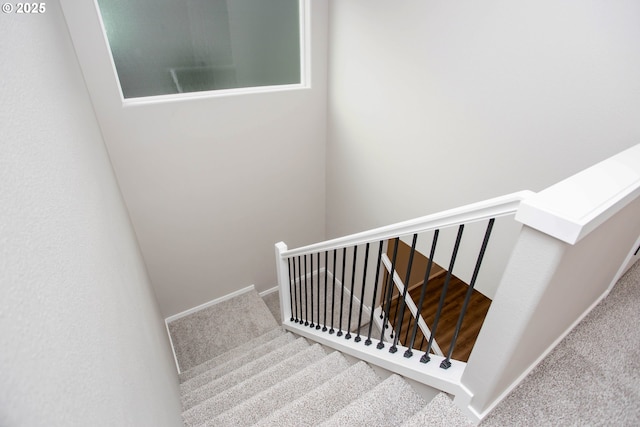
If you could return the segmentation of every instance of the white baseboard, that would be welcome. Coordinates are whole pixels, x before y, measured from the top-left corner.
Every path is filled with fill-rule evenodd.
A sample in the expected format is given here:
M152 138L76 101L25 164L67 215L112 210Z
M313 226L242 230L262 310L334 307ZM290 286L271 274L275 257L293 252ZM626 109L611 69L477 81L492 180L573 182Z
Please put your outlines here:
M172 352L174 360L178 374L180 374L181 370L178 362L172 338L169 329L167 321L165 319L165 326L169 340L170 345Z
M192 308L171 316L167 317L165 320L166 323L170 323L181 318L189 315L201 310L228 300L235 297L255 290L255 286L253 284L246 287L238 290L231 293L215 299Z
M280 287L276 286L275 287L268 289L259 293L259 296L262 298L273 293L278 292L279 288Z

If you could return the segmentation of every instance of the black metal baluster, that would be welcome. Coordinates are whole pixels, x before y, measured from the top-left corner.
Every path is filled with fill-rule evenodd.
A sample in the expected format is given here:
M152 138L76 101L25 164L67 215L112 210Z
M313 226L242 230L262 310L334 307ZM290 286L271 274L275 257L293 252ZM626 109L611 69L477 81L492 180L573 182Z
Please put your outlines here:
M416 322L414 325L410 342L407 349L404 354L404 357L410 358L413 354L412 350L414 345L421 315L427 287L433 263L437 241L439 234L439 230L435 230L432 242L428 263L423 282L419 302L417 308L417 313ZM423 332L422 341L419 348L421 348L424 343L425 337Z
M426 363L430 361L429 353L431 349L437 328L447 291L455 261L460 244L461 239L464 228L464 224L459 226L457 236L449 266L441 294L433 325L431 331L431 336L430 336L426 351L419 362Z
M456 327L451 343L446 359L442 361L440 367L447 370L451 365L450 361L459 333L473 290L486 249L492 230L495 220L493 217L489 221L478 257L474 270L471 281L467 290L462 308L457 322Z
M408 343L409 338L409 334L412 329L412 324L414 320L418 321L411 315L408 320L407 328L405 332L404 342L405 344ZM417 313L418 315L420 314L418 313Z
M353 264L352 269L351 284L350 297L349 306L348 323L346 328L347 332L345 336L347 340L351 338L350 329L351 329L352 311L354 295L354 289L356 270L357 250L357 246L354 246L353 255Z
M320 269L321 271L320 264L320 254L318 251L317 256L317 270L318 270L316 283L317 285L317 292L316 301L317 313L316 330L319 330L321 328L320 321Z
M324 283L324 315L323 326L322 331L325 332L327 331L327 313L328 297L327 293L328 281L328 270L329 272L328 263L328 251L325 251L325 258L324 262L325 266Z
M311 323L308 325L312 328L314 328L314 300L313 279L314 275L313 260L313 254L310 254L310 272L311 276L310 277L311 299L310 304L311 302Z
M371 307L371 311L368 331L367 338L365 341L365 345L371 345L372 341L371 342L371 337L375 307L380 269L382 255L383 245L383 241L379 241L379 249L378 253L376 270L376 274L374 282L374 287Z
M286 259L288 263L289 277L290 299L290 312L291 314L290 321L294 321L293 308L294 310L294 296L293 298L294 290L294 286L292 286L292 281L294 277L292 274L292 265L291 258Z
M337 336L342 336L342 332L341 327L342 329L343 311L344 289L345 270L346 266L346 252L347 250L345 246L343 249L342 265L341 288L340 311L339 322Z
M394 353L397 351L397 346L402 329L402 324L404 319L404 315L406 304L406 297L408 292L409 286L410 277L417 239L418 235L414 233L412 243L407 269L402 296L400 303L400 320L395 322L397 322L395 338L392 346L389 350L389 352Z
M361 341L360 333L362 318L364 294L365 290L366 278L368 264L368 260L370 243L367 243L365 249L365 255L363 275L362 286L361 290L360 303L358 322L357 336L355 337L354 341L357 342Z
M399 237L394 238L394 248L392 258L391 270L389 273L388 278L387 293L385 301L386 305L386 309L384 311L382 327L381 336L379 343L377 344L377 348L380 349L384 348L384 330L386 329L388 320L388 314L390 309L392 292L393 288L394 288L393 279L399 243Z
M395 331L396 327L392 325L397 325L397 317L399 308L399 304L400 303L396 302L392 321L390 321L390 326L394 327L393 328L391 332L390 337L395 340ZM399 291L395 285L393 291L394 295L397 291L398 294L396 298L396 301L400 299L401 296Z
M383 271L383 291L381 295L382 297L381 310L380 315L380 319L382 320L384 316L384 309L383 311L385 301L384 298L387 294L388 274L388 270L387 272L386 267Z
M299 292L299 302L300 302L299 306L300 314L299 319L299 323L302 324L303 320L303 311L302 296L303 292L302 287L302 277L301 260L301 256L297 256L298 262L298 273L297 277Z
M336 263L337 251L335 248L333 251L333 262L332 285L332 298L331 321L331 327L329 331L329 334L333 334L335 331L334 326L335 304L335 294L336 272Z
M293 292L295 305L294 317L293 321L298 324L298 309L297 290L296 269L296 260L297 259L293 258ZM292 309L293 311L293 306Z
M308 311L308 293L307 272L307 255L304 255L304 273L305 295L305 321L304 325L307 326L309 325L308 318L309 320Z

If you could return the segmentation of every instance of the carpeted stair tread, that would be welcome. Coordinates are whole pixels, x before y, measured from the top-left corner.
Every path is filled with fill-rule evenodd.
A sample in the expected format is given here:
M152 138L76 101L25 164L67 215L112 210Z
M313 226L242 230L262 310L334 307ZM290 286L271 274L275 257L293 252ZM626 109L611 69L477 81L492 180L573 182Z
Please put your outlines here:
M179 378L181 383L192 378L217 366L225 363L236 358L250 350L255 348L272 340L277 337L285 334L285 331L281 328L275 328L245 343L194 367L180 373Z
M296 339L294 335L290 333L279 336L272 340L259 346L251 351L248 351L239 356L213 368L198 375L180 384L181 395L194 390L243 366L255 360L272 351L276 350L282 346L292 342Z
M351 364L338 352L333 352L319 361L308 366L302 370L214 418L208 420L202 426L216 427L221 426L243 426L252 425L294 400L319 386L333 377L348 369Z
M177 361L180 367L180 371L185 371L204 362L228 351L277 327L278 325L265 303L255 290L252 290L198 311L168 323L168 328L171 335Z
M182 397L183 409L186 410L215 395L270 368L302 351L310 346L306 339L302 338L296 340L274 350L253 361L218 378L196 389L183 393Z
M233 386L205 400L183 412L183 419L187 425L196 425L210 418L215 417L241 403L264 391L309 366L321 360L327 356L325 352L319 344L308 347L303 351L295 354L263 372Z
M453 402L445 393L439 393L429 404L402 424L402 427L421 427L425 426L446 427L472 427L474 425Z
M394 374L389 377L372 390L369 391L338 412L321 425L327 427L358 426L364 427L375 426L399 426L409 417L419 411L427 405L424 399L414 391L408 383L401 377Z
M257 426L289 426L293 427L314 426L327 419L347 405L380 383L380 379L370 367L364 362L358 362L339 375L335 376L316 388L255 424Z

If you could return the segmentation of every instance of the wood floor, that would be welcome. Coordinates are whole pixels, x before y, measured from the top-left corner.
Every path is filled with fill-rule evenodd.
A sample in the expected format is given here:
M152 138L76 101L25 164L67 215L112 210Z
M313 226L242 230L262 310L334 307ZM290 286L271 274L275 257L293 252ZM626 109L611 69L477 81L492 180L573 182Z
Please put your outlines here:
M469 286L453 274L450 281L435 333L435 339L445 356L448 354L451 342L464 300ZM477 291L473 290L452 355L452 359L466 362L468 359L490 305L492 301ZM434 263L426 288L425 297L423 305L422 316L427 325L432 331L438 306L448 271ZM414 283L414 278L423 277L429 260L421 254L416 253L411 274L409 294L417 306L419 302L423 280ZM409 310L405 309L399 340L402 345L408 346L415 322ZM402 261L407 258L411 248L401 242L398 251L397 271L401 278L406 277L407 263ZM397 323L400 319L399 306L400 298L395 288L390 311L390 323L397 328ZM425 351L427 346L428 337L424 338L421 331L418 327L413 348ZM392 251L394 243L390 243L388 252Z

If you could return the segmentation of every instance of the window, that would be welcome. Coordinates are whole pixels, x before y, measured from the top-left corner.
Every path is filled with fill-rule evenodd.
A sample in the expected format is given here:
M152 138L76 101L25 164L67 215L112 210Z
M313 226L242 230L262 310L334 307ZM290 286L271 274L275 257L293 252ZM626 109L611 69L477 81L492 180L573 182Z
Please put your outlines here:
M212 91L228 93L234 89L276 87L305 84L304 48L305 0L97 0L108 42L124 99Z

